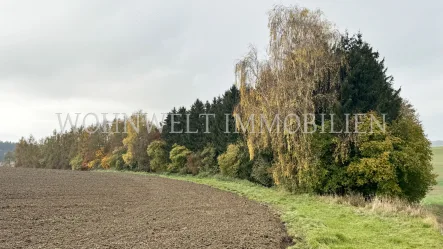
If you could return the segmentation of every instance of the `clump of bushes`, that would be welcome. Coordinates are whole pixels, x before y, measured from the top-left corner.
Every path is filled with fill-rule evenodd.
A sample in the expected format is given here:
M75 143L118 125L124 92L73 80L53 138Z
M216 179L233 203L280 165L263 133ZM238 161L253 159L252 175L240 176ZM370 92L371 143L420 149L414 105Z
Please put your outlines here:
M188 160L188 156L193 153L185 147L177 144L174 144L169 154L170 163L167 168L168 172L175 173L187 173L187 170L186 165Z
M188 174L196 175L200 173L211 175L218 173L219 170L216 159L216 152L214 147L209 144L201 151L193 152L186 148L185 146L174 144L170 152L168 152L166 142L162 140L153 141L148 147L147 151L150 161L150 169L154 172L164 172Z
M125 163L123 157L125 151L124 147L121 147L114 150L111 157L110 158L109 163L109 167L112 169L119 170L123 170L126 168Z
M351 194L360 194L369 200L375 197L401 198L410 202L419 202L435 183L435 176L432 172L432 166L431 161L432 153L429 142L424 135L422 127L416 118L413 109L404 105L400 116L391 125L387 125L385 131L378 128L372 130L372 132L350 135L345 139L340 139L330 134L320 134L314 137L312 149L316 154L316 170L317 180L314 185L314 192L321 194L346 195ZM371 123L368 118L358 124L360 130L370 130ZM371 114L377 117L376 113Z
M156 140L158 141L153 141L148 147L147 152L150 159L150 167L152 171L157 172L161 172L166 170L169 160L169 156L166 148L166 144L165 142L161 140Z
M219 173L219 169L216 158L216 151L214 147L210 144L203 149L204 150L200 153L201 159L201 170L199 171L209 174L215 174Z
M75 156L70 162L70 165L73 171L74 170L82 170L83 164L83 158L79 155Z
M273 181L272 177L271 170L272 165L270 161L268 161L265 157L260 155L253 162L251 176L252 181L253 181L262 185L265 186L269 187L273 185Z
M227 146L227 151L219 156L217 160L220 168L221 173L226 176L239 178L244 179L249 179L252 169L247 148L241 143L237 143L235 144L231 144Z
M202 158L201 153L197 152L196 153L192 153L188 155L187 159L186 168L186 173L192 174L193 175L197 175L202 167Z

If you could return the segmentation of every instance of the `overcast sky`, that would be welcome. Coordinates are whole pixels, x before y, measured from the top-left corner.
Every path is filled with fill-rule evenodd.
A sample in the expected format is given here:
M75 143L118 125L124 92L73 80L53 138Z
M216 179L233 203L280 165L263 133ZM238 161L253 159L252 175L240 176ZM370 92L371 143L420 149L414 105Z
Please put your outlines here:
M248 51L250 43L263 52L268 42L267 13L276 3L295 4L313 9L320 8L328 19L334 23L341 32L347 29L351 33L362 32L365 39L385 57L389 72L395 79L395 88L402 87L402 96L410 100L418 110L426 132L431 140L443 139L443 130L439 129L443 120L443 69L443 37L441 15L443 3L436 1L347 1L341 0L309 1L212 1L208 0L196 1L120 1L113 0L99 1L83 0L69 1L47 0L1 0L0 8L0 140L17 140L32 133L38 138L48 135L59 127L56 113L123 112L129 113L141 109L150 113L168 112L172 107L182 105L189 106L196 99L209 100L227 90L234 81L234 63Z

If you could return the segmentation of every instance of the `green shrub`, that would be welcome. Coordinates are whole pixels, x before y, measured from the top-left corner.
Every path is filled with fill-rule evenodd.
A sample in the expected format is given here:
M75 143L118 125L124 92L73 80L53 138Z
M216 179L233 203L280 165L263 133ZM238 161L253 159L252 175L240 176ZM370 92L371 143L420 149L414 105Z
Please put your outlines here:
M186 173L189 173L193 175L197 175L202 167L202 158L200 153L191 153L187 158L186 169Z
M168 158L168 153L166 149L166 142L165 142L161 140L156 140L158 141L154 141L148 146L147 151L148 155L150 159L150 167L152 171L157 172L165 171L167 167L169 159Z
M216 152L215 148L211 145L207 145L200 154L201 158L201 163L202 163L201 167L201 171L210 174L216 174L219 172L219 168L216 159Z
M115 169L118 170L123 170L128 168L126 167L123 159L121 158L117 158L119 159L115 160Z
M218 162L220 169L221 173L226 176L242 178L243 179L249 179L251 171L251 164L249 160L248 150L246 149L244 145L238 143L236 144L232 144L228 145L227 151L218 157Z
M125 164L121 154L115 154L117 155L113 155L111 159L111 164L110 162L111 168L112 168L116 170L123 170L128 167L125 167Z
M101 159L95 159L91 161L87 164L87 169L92 169L94 170L102 168L101 165Z
M435 183L435 176L432 172L432 153L429 142L426 137L412 107L403 103L401 115L391 123L386 125L386 131L384 132L375 126L373 132L354 134L343 136L327 133L320 133L314 134L311 148L316 162L311 166L315 175L313 189L316 193L344 195L353 194L361 194L367 198L371 198L375 196L385 196L404 199L410 202L417 202L422 199ZM371 119L365 119L359 126L359 131L371 131ZM330 129L330 124L326 122L326 130ZM368 114L376 115L375 113Z
M411 202L417 202L423 198L435 182L435 176L432 172L432 153L429 142L426 138L422 128L412 109L405 109L403 114L384 132L374 131L374 133L360 134L356 139L356 153L355 158L350 164L347 170L352 183L352 189L367 196L382 196L399 197L407 200ZM361 124L364 127L368 128L370 124L367 121Z
M394 151L391 155L391 161L396 167L396 172L399 186L402 191L402 197L411 202L417 202L424 198L431 189L433 185L437 184L436 180L437 176L433 172L431 144L427 138L414 110L411 105L405 102L402 106L400 117L393 123L391 128L393 137L399 138L393 142Z
M170 157L169 157L171 162L168 166L167 171L173 173L186 173L186 168L187 158L192 152L185 147L180 145L174 144L171 151L170 152Z
M352 189L356 192L361 193L365 196L371 197L377 195L388 196L392 197L401 195L401 189L398 184L396 165L391 162L391 156L394 151L392 137L378 132L373 134L363 134L357 137L357 144L356 155L354 159L347 168L348 177L349 177Z
M273 185L273 181L271 173L271 163L268 161L262 156L258 156L253 162L251 177L253 181L265 186L269 187Z
M317 180L312 182L312 190L317 193L322 195L326 194L333 195L343 195L349 192L347 171L346 170L349 163L348 155L349 151L345 151L346 156L343 157L341 152L337 149L345 146L340 146L341 139L330 133L314 133L311 143L311 148L313 156L315 160L311 166L316 169ZM330 121L325 121L325 130L330 130Z
M83 158L79 155L75 156L72 160L71 158L70 165L73 171L74 170L82 170L83 164Z
M398 197L406 200L410 202L417 202L421 200L436 182L436 177L433 173L433 168L431 163L432 157L431 145L424 134L423 130L411 107L403 106L403 110L398 119L386 128L386 133L375 129L373 133L359 134L355 140L355 153L347 169L351 189L355 192L361 193L366 196L381 196ZM361 124L366 131L371 124L367 121Z
M128 167L125 163L123 159L123 155L127 152L126 151L124 147L118 147L120 148L116 148L112 153L112 154L109 159L109 168L117 170L123 170L128 169Z
M240 163L240 166L238 170L238 175L237 177L241 179L252 180L251 178L253 163L254 162L249 160L249 156L246 152L246 155L245 160L241 160L244 162Z

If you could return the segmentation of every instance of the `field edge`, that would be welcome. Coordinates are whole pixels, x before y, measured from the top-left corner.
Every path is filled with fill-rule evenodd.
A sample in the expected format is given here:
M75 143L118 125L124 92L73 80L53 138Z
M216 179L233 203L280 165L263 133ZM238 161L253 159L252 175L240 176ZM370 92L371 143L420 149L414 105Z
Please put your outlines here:
M206 185L221 190L231 192L249 199L266 205L280 215L281 222L285 225L288 234L296 244L288 248L367 248L375 245L379 248L403 248L407 247L422 248L443 248L443 234L438 229L432 226L432 222L421 217L412 217L405 214L387 213L379 213L343 204L332 203L308 194L295 195L276 188L267 188L249 181L229 178L218 176L210 177L170 174L157 174L142 172L99 170L99 172L136 174L150 176L154 176ZM383 230L396 233L388 235L382 233ZM362 225L360 230L358 224Z

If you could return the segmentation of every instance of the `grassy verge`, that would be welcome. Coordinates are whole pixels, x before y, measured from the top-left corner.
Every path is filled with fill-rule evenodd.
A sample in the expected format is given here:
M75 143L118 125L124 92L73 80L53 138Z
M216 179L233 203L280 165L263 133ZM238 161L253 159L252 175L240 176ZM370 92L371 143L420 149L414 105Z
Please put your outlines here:
M435 172L438 176L437 181L438 181L438 185L434 187L433 191L431 191L427 197L423 200L423 204L431 210L438 218L439 222L443 224L443 147L437 147L432 149L434 154L433 159L433 163Z
M433 164L435 173L438 175L437 182L439 183L434 188L424 200L423 203L426 205L442 205L443 207L443 147L435 147L437 148L433 148Z
M435 226L432 219L426 219L426 217L416 217L400 213L386 213L374 211L366 208L357 208L350 205L334 203L325 198L307 195L294 195L284 191L260 186L247 181L215 177L211 178L203 178L188 176L166 175L158 175L169 179L183 180L206 185L241 195L253 200L267 204L280 212L282 221L286 224L288 234L294 238L295 245L291 248L412 248L443 248L443 237Z

